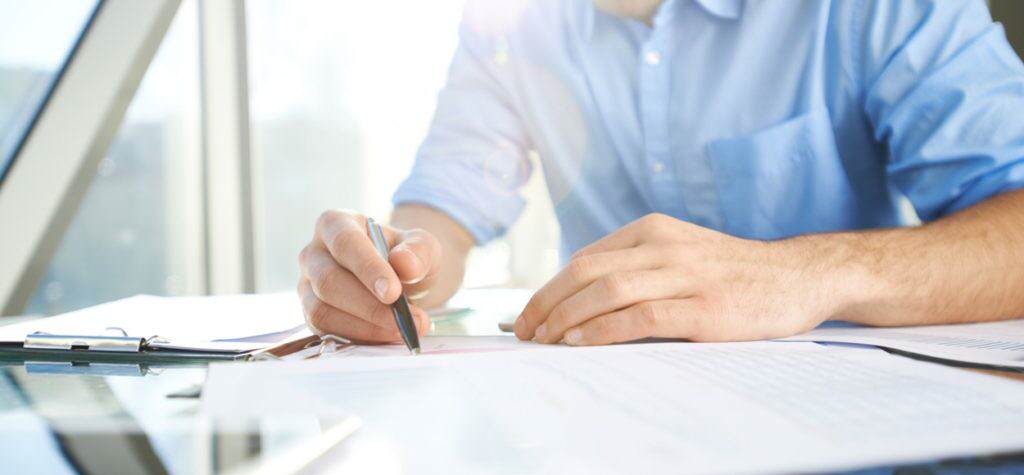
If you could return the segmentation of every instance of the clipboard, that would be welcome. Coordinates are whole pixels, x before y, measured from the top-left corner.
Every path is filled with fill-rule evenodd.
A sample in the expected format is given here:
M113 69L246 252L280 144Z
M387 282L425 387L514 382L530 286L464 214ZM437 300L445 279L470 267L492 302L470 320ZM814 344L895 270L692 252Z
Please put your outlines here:
M121 335L63 335L37 332L28 334L22 342L0 342L0 362L23 364L34 362L68 362L105 364L128 363L154 366L165 365L201 364L218 361L242 361L275 359L322 344L322 338L300 331L293 336L272 345L245 351L222 349L217 350L188 348L157 336L143 337L129 336L121 330Z
M97 360L110 361L177 362L232 361L248 359L253 352L307 335L298 298L292 291L283 293L169 297L138 295L96 305L48 317L21 320L6 324L0 317L0 360L35 359L88 361Z

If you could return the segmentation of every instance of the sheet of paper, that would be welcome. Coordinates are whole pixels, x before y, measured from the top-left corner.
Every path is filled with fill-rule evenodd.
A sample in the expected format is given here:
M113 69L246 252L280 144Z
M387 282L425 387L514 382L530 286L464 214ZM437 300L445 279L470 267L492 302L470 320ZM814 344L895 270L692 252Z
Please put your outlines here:
M900 350L932 357L969 363L1018 368L1024 368L1024 320L1011 320L1002 322L891 328L872 328L866 327L818 328L804 334L784 339L786 341L809 341L851 343L872 345Z
M520 341L515 336L507 335L495 336L426 336L420 337L422 356L433 355L510 351L550 348L550 345L544 345L530 341ZM398 356L404 356L410 353L404 344L390 344L388 345L359 345L346 347L332 353L325 353L323 357L336 358Z
M199 343L248 338L282 332L303 327L304 320L298 300L293 292L274 294L216 296L212 297L162 297L143 295L127 298L44 319L28 321L0 327L0 342L22 342L26 335L37 331L65 335L115 335L121 332L107 329L116 327L124 330L129 336L146 338L156 335L175 341ZM262 343L243 345L225 341L223 345L205 345L205 348L250 346L261 347Z
M837 470L1024 449L1024 384L1017 382L890 355L880 351L825 347L808 343L761 342L728 344L659 343L592 348L546 349L416 357L342 358L315 361L212 365L203 393L203 408L211 414L232 417L279 413L309 413L359 416L365 429L346 447L345 454L373 453L406 472L437 471L441 466L450 473L649 473L763 473ZM331 466L345 466L341 455Z

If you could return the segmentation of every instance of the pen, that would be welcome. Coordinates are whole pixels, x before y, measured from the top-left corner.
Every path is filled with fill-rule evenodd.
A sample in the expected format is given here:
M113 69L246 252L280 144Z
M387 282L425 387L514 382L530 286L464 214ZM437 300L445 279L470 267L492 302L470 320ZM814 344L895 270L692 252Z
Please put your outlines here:
M398 329L406 345L412 354L416 355L420 354L420 345L416 328L404 291L399 297L391 306ZM367 226L369 236L381 257L387 262L389 258L389 252L387 242L379 225L371 218L367 218Z

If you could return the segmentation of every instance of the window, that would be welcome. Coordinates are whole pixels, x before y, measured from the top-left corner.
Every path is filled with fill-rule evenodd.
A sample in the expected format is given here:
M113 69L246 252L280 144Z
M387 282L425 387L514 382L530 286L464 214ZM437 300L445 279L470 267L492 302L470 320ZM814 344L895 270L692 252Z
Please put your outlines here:
M386 219L392 193L409 172L417 150L426 133L457 42L463 0L380 2L336 2L329 0L266 0L245 3L254 231L236 238L254 240L257 292L293 290L298 278L297 253L311 239L315 218L326 208L350 208ZM184 0L145 75L115 137L29 303L28 313L55 314L135 294L182 295L207 293L213 280L210 245L217 238L211 216L212 191L221 185L207 175L211 165L224 164L223 157L204 156L204 135L214 126L203 123L200 51L204 51L200 20L217 23L206 4ZM523 218L505 239L473 252L465 282L469 286L502 285L537 286L557 268L557 228L539 171L527 187L528 207ZM60 67L60 54L43 61L44 53L16 52L0 44L0 58L33 57L41 76ZM2 97L29 97L4 81ZM74 12L63 3L48 10L71 16ZM91 11L84 7L77 14L86 19Z
M327 0L266 0L247 3L253 161L259 291L294 289L298 278L297 255L311 238L316 217L326 209L348 208L386 219L390 211L391 194L410 171L418 147L426 133L458 39L463 0L379 2L338 2ZM537 175L528 187L529 210L508 238L473 253L466 278L466 285L537 285L557 267L557 229L541 178Z
M79 36L89 21L96 6L96 0L35 0L31 1L11 0L0 0L0 62L0 179L4 176L15 150L45 99L58 73L76 44Z
M197 16L195 3L187 0L180 7L128 110L124 120L88 191L49 266L46 274L29 303L28 312L52 314L140 293L171 295L202 292L201 166L200 151ZM51 7L46 12L65 11L61 8ZM21 6L33 2L14 2Z

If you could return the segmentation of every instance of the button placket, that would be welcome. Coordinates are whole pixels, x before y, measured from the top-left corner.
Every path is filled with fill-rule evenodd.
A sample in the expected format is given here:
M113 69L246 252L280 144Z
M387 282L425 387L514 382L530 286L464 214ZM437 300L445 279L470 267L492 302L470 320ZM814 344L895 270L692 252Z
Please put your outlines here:
M652 203L657 210L667 212L675 210L678 206L679 187L672 173L667 173L671 156L670 134L668 128L668 99L671 91L670 78L670 70L667 63L667 24L660 28L656 28L642 47L639 76L640 80L639 90L644 131L644 170L648 177L651 188Z

